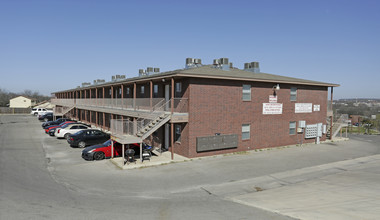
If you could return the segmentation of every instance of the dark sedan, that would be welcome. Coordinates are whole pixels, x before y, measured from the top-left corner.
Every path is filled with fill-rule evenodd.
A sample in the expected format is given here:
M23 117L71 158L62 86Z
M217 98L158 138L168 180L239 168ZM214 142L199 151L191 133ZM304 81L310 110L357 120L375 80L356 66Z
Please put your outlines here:
M109 139L110 139L110 135L106 133L96 129L86 129L88 130L83 130L69 136L71 137L67 139L67 140L70 145L70 146L75 147L83 148L89 145L101 144L102 143Z
M48 122L48 121L52 121L53 119L53 115L54 117L53 113L49 112L47 113L38 115L38 120Z
M60 118L54 121L50 121L42 123L42 125L43 129L44 129L49 126L54 125L58 125L62 123L63 122L71 120L67 118Z

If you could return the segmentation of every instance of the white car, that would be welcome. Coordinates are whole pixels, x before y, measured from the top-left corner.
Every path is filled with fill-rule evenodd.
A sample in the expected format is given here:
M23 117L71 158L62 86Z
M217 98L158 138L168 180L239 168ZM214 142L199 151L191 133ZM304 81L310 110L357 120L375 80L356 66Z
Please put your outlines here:
M32 109L30 114L34 115L35 116L39 116L37 115L44 114L49 112L53 112L52 110L48 110L44 108L34 108Z
M55 132L55 136L58 138L63 138L68 139L69 135L72 134L73 134L79 131L87 129L88 129L92 128L88 126L83 124L79 124L75 123L76 124L69 124L65 125L61 128L57 128Z

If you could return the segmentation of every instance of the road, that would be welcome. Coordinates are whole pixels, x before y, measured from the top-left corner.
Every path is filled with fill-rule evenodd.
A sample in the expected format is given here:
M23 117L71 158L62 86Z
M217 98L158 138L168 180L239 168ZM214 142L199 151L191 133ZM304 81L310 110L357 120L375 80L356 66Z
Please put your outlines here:
M0 219L102 219L106 218L121 219L141 218L150 219L295 219L286 214L280 214L265 208L248 205L229 199L224 195L213 192L217 188L219 192L230 189L229 197L236 197L257 191L257 188L248 189L244 186L236 184L231 192L231 184L278 173L379 154L379 137L371 136L352 136L350 141L282 148L234 155L202 158L189 161L141 169L127 170L119 170L109 160L97 161L84 161L80 156L81 149L72 148L63 140L59 140L45 135L38 121L34 117L26 115L0 115Z

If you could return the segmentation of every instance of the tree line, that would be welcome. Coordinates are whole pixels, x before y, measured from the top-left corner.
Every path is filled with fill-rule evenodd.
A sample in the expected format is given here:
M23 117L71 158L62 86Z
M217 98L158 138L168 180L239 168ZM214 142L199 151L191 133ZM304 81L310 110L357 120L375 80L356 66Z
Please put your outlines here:
M30 90L24 90L23 92L19 93L17 93L9 92L5 90L0 88L0 107L7 107L9 104L9 100L16 97L21 96L23 96L31 99L37 103L47 100L50 100L51 97L43 95L42 96L39 92Z

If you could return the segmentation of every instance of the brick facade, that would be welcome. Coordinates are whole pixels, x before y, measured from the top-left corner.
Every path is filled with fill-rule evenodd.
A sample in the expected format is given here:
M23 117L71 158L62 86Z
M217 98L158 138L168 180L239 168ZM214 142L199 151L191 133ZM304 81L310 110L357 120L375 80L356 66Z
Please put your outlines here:
M192 78L188 87L189 97L189 121L183 130L181 144L175 144L175 152L188 157L195 157L235 152L270 147L274 147L302 143L314 142L314 139L304 139L302 134L289 135L289 121L296 121L298 126L298 120L305 120L307 124L321 123L326 124L327 104L327 87L293 85L281 84L281 88L277 93L277 103L283 103L283 112L279 115L262 115L262 103L268 103L269 96L273 94L273 83L265 83L255 82L200 79ZM212 136L217 133L224 134L238 134L239 140L238 148L197 153L196 149L196 137ZM295 103L311 103L320 105L320 111L309 113L295 113ZM242 101L242 84L251 84L251 101ZM250 124L250 140L242 140L242 124ZM297 87L297 101L290 101L290 87ZM321 140L326 140L325 134Z

